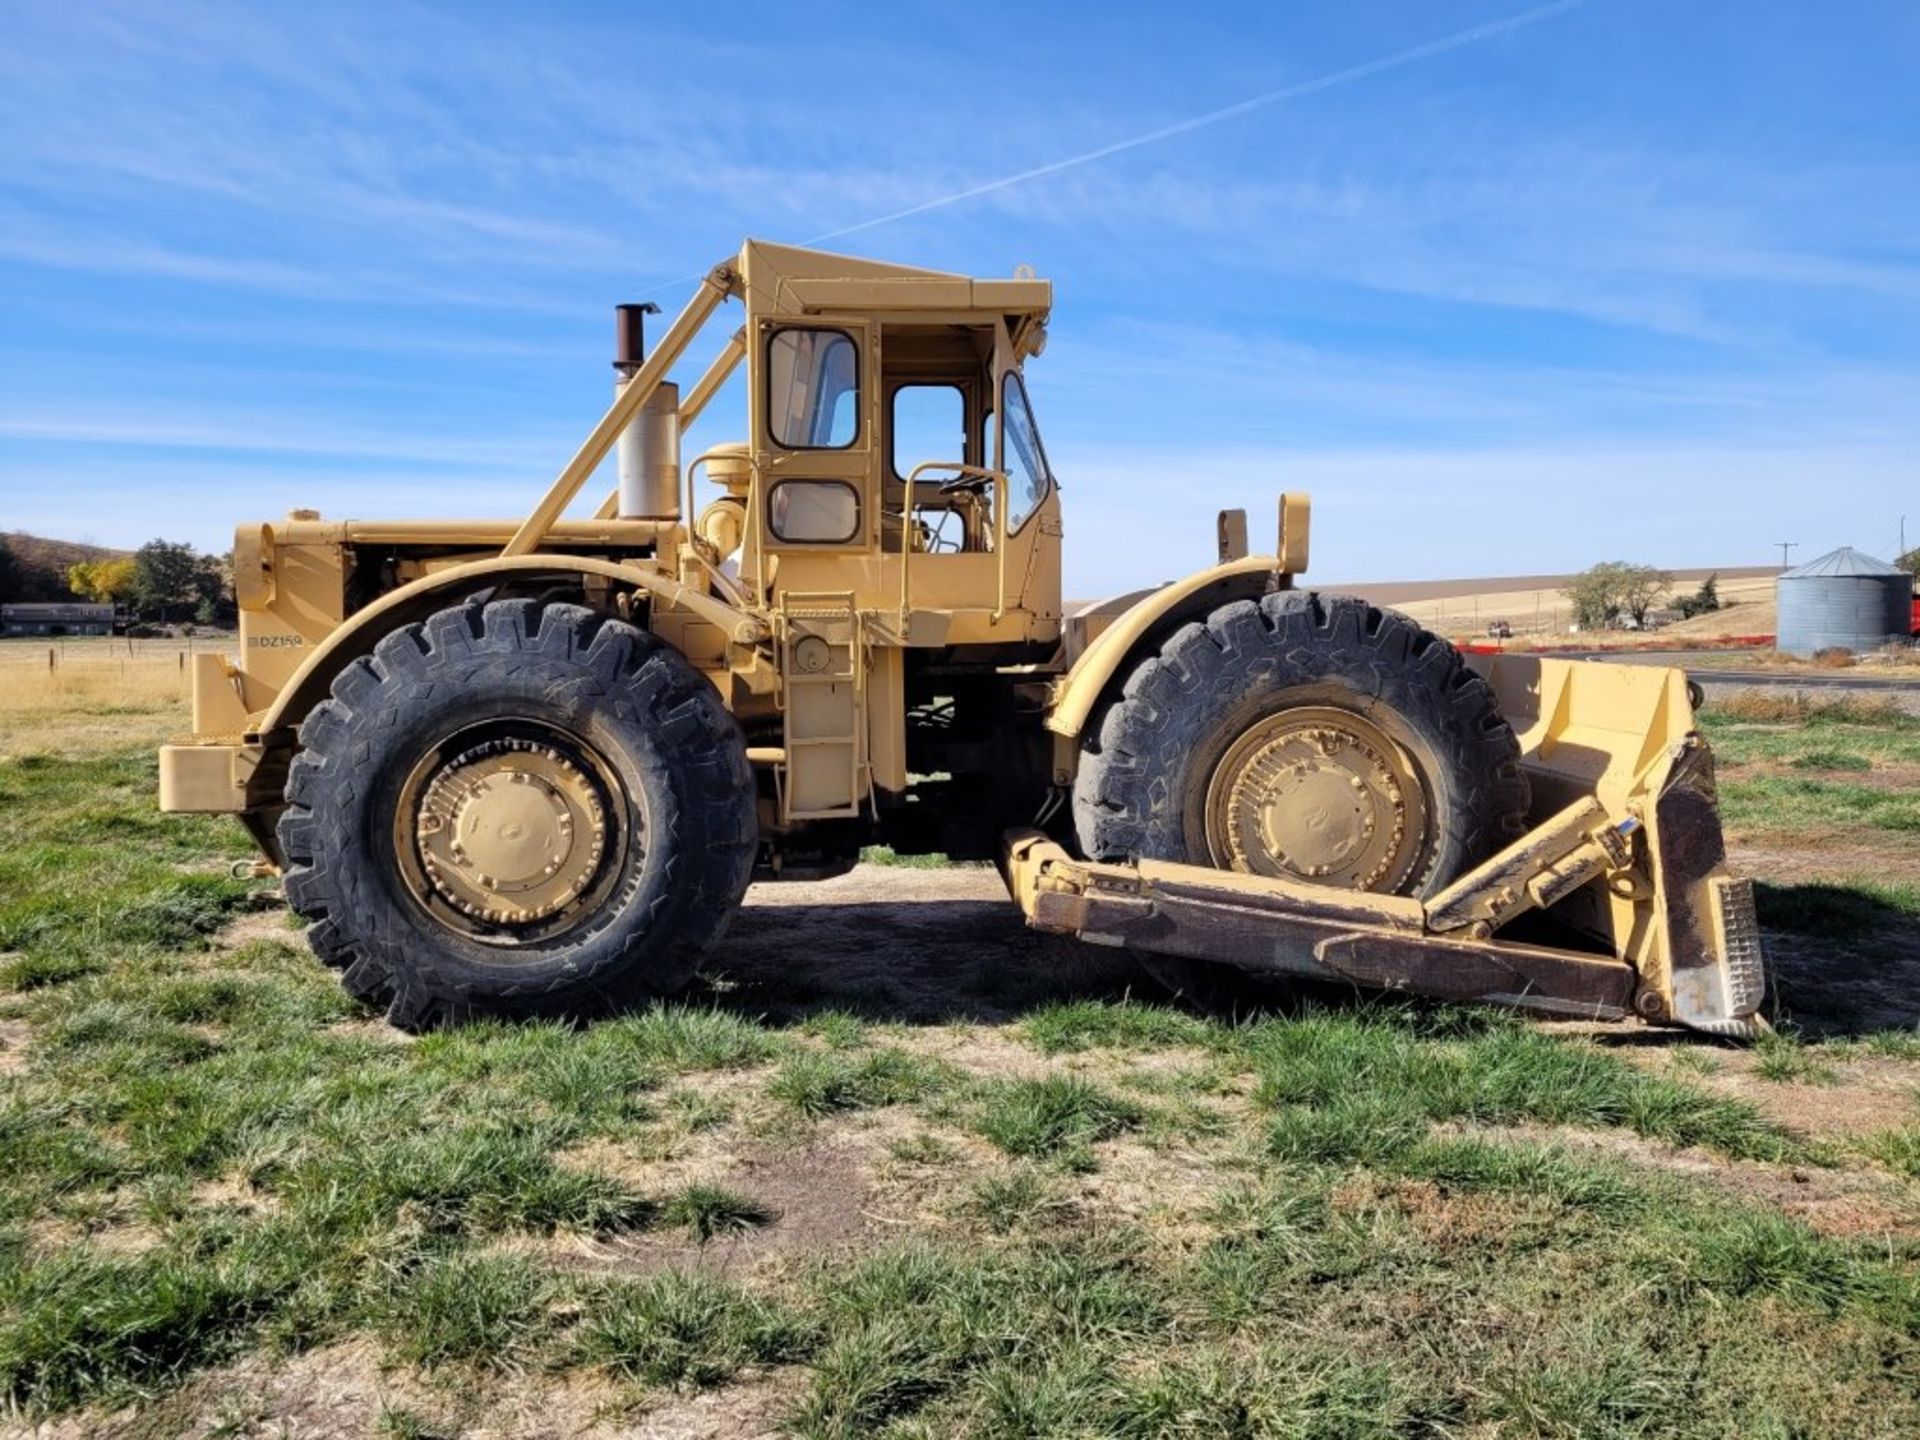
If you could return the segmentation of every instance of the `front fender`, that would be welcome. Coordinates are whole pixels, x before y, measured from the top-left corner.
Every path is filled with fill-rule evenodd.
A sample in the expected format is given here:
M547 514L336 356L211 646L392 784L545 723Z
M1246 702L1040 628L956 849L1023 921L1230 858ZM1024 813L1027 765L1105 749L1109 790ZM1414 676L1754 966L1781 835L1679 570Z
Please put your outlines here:
M1132 659L1172 627L1200 617L1221 605L1240 599L1253 599L1291 584L1291 576L1281 570L1279 560L1272 556L1248 556L1215 566L1152 591L1127 609L1090 643L1053 689L1045 722L1048 730L1063 737L1078 737L1111 685L1131 668Z
M354 613L310 653L252 729L260 737L298 724L311 708L328 695L334 679L353 660L371 653L385 634L443 608L456 597L499 580L549 575L556 578L598 576L646 591L661 602L689 610L724 630L736 642L751 643L765 636L764 624L754 616L650 569L584 556L537 554L503 558L497 557L453 567L402 586Z

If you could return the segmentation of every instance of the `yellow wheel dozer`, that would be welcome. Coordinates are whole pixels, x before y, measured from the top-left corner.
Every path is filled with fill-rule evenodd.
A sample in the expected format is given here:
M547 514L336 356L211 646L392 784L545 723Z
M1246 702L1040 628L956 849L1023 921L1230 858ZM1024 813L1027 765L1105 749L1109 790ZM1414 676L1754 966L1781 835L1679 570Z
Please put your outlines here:
M161 751L162 808L238 816L348 990L413 1028L484 1014L573 1014L674 992L721 936L748 882L839 873L870 843L961 860L997 858L1033 926L1139 951L1159 972L1217 964L1593 1017L1633 1016L1736 1036L1755 1032L1764 979L1749 886L1726 873L1708 755L1680 673L1501 655L1471 658L1392 611L1299 588L1309 558L1306 498L1282 494L1274 552L1251 554L1244 512L1219 514L1217 562L1167 586L1069 613L1061 598L1062 500L1025 376L1044 348L1052 287L1029 274L987 280L752 241L713 268L649 354L638 307L621 307L614 400L544 494L519 517L327 521L307 510L235 534L238 655L196 657L193 734ZM736 436L683 462L680 439L740 367L748 373ZM745 315L684 391L672 376L709 320L731 302ZM595 509L574 502L609 458L619 481ZM1175 566L1146 535L1141 550L1157 570Z

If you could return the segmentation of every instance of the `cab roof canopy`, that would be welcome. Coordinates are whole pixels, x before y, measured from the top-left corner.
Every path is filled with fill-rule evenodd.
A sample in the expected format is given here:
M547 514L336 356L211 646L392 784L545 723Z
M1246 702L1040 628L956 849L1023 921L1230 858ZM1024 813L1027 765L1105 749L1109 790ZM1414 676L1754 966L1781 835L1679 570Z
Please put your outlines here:
M1043 323L1051 306L1051 282L1035 278L983 279L749 239L741 248L739 266L749 310L765 315L802 315L826 312L972 312L982 317L1005 316L1011 327L1024 318Z

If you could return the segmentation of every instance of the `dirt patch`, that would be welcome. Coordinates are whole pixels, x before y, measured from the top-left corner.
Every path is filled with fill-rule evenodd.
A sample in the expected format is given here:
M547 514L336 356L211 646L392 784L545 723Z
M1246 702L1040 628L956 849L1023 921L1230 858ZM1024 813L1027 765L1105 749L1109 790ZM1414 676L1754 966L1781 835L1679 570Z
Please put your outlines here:
M970 1025L929 1027L902 1038L900 1047L956 1068L970 1076L1011 1080L1039 1079L1069 1068L1064 1057L1048 1057L1002 1030Z
M770 1214L767 1223L701 1243L670 1230L607 1238L568 1236L541 1243L541 1252L556 1263L584 1270L648 1274L673 1268L736 1275L746 1273L772 1257L822 1256L859 1249L884 1220L874 1213L875 1187L868 1167L868 1148L826 1139L794 1149L760 1149L738 1157L728 1165L699 1167L698 1177L748 1196ZM662 1169L653 1166L651 1173L657 1184Z
M0 1075L19 1074L27 1068L33 1032L33 1027L28 1021L17 1019L0 1019Z
M325 1028L325 1033L342 1038L366 1041L403 1048L417 1043L419 1036L399 1029L383 1019L363 1018L338 1022Z
M1814 1051L1813 1062L1831 1070L1833 1078L1825 1083L1770 1080L1759 1072L1760 1057L1749 1049L1715 1048L1710 1051L1715 1065L1707 1073L1689 1072L1683 1078L1710 1091L1752 1103L1768 1119L1797 1137L1810 1140L1839 1139L1872 1134L1920 1120L1920 1064L1866 1056L1835 1059ZM1671 1053L1625 1046L1619 1053L1645 1067L1668 1073Z
M288 927L288 911L283 900L274 892L264 892L251 901L248 910L223 928L215 939L215 950L230 953L259 941L269 940L304 948L305 943L301 932Z
M277 1197L257 1189L243 1178L231 1176L201 1182L193 1187L191 1194L194 1207L248 1216L265 1214L280 1209Z
M189 1440L256 1436L287 1440L356 1440L383 1433L383 1417L410 1416L429 1434L473 1440L639 1440L643 1437L673 1437L677 1440L741 1440L774 1434L772 1425L795 1386L790 1378L755 1380L703 1395L664 1397L658 1405L642 1409L634 1396L599 1375L480 1374L451 1370L434 1376L382 1364L377 1346L357 1339L282 1359L250 1355L137 1412L85 1413L40 1426L0 1431L37 1440L150 1440L162 1434Z
M1808 828L1786 833L1764 831L1736 834L1729 845L1729 864L1736 874L1755 876L1774 884L1830 883L1845 884L1867 876L1882 882L1920 882L1920 849L1889 842L1891 837L1884 831Z

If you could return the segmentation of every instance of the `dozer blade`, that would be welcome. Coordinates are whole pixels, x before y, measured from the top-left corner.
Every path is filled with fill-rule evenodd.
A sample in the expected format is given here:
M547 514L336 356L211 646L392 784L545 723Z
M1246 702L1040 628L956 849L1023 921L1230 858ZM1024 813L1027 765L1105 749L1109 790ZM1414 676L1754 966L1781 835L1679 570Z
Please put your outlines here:
M1727 874L1709 750L1696 732L1682 672L1649 667L1497 656L1474 658L1519 736L1535 799L1530 831L1508 848L1427 900L1335 890L1302 882L1157 861L1117 864L1080 861L1036 830L1009 834L1004 869L1012 893L1033 927L1094 942L1230 964L1240 968L1597 1019L1631 1016L1742 1038L1760 1034L1764 973L1750 883ZM1524 944L1500 931L1530 913L1536 941Z

